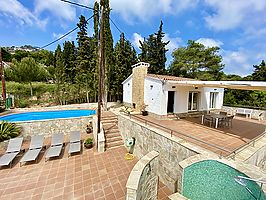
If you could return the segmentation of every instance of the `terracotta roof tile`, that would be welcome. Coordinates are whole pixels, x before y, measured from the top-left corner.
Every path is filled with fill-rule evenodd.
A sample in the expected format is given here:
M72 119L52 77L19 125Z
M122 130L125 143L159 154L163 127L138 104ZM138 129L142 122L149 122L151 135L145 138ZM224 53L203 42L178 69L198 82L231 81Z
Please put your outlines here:
M195 79L180 77L173 76L163 75L151 74L147 74L146 77L155 78L160 80L164 80L179 81L192 81L197 79Z

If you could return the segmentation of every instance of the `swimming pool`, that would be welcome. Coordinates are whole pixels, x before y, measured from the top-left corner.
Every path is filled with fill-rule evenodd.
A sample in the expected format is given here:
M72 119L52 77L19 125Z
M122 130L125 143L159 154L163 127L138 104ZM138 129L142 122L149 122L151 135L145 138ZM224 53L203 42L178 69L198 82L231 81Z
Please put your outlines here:
M94 110L59 110L57 111L49 111L33 112L29 112L21 113L11 114L4 116L0 117L0 120L5 121L17 122L32 121L36 121L47 120L56 119L75 118L79 117L90 116L96 114L96 111Z
M227 165L214 160L206 160L199 162L195 163L185 168L184 172L183 183L183 195L188 198L192 200L250 200L257 199L261 193L260 200L266 200L266 196L263 191L261 191L260 187L256 182L250 181L245 182L248 186L244 187L235 181L235 177L240 176L246 177L245 174Z

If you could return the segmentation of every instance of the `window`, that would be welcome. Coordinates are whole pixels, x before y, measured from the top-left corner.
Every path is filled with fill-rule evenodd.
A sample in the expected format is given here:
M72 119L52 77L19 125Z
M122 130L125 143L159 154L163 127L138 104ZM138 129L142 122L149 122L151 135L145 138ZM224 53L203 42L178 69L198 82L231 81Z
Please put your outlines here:
M188 111L194 111L198 110L199 94L198 92L189 92L188 105Z
M210 92L210 101L209 108L216 108L217 100L218 92Z

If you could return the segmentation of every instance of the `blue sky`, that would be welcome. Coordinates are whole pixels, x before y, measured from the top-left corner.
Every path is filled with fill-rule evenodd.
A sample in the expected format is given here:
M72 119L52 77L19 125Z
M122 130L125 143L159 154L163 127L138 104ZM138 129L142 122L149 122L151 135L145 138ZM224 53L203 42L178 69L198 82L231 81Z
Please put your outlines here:
M110 0L111 12L111 18L125 34L127 39L129 39L138 51L138 41L157 31L161 20L163 20L164 24L165 40L170 40L168 47L169 51L167 55L168 60L167 64L171 63L171 53L174 49L186 45L188 39L195 40L207 46L219 46L223 61L225 65L224 72L229 73L238 74L243 76L252 73L254 64L259 64L262 59L266 59L266 0L153 0ZM0 0L0 46L19 46L27 44L40 47L56 39L71 29L75 27L78 21L78 17L82 14L89 18L92 14L92 11L79 8L57 0ZM93 6L94 0L71 0L89 6ZM112 31L115 43L118 39L120 33L112 25ZM66 40L75 40L76 36L76 32L67 37ZM88 34L92 34L92 21L90 21ZM58 43L46 49L53 51ZM64 43L63 39L59 44Z

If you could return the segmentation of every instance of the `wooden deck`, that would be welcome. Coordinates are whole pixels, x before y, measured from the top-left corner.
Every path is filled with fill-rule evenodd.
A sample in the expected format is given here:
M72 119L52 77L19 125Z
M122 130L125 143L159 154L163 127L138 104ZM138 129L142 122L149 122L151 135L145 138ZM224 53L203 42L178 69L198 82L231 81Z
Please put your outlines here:
M210 127L201 124L201 118L192 118L176 120L162 120L156 119L150 116L137 115L138 119L143 121L144 120L151 125L170 133L172 129L172 134L178 137L186 140L197 145L221 155L226 156L233 152L236 149L243 145L247 144L251 140L260 135L265 131L266 125L266 121L261 121L239 117L235 117L233 120L233 128L219 128L217 129Z

